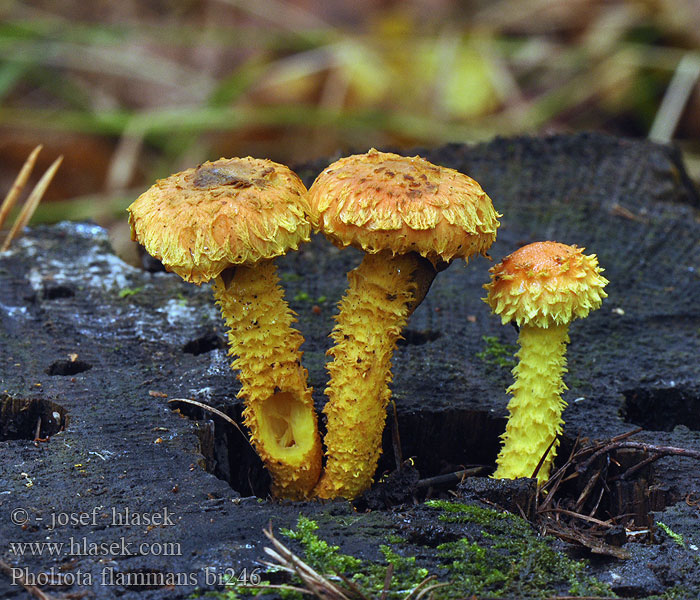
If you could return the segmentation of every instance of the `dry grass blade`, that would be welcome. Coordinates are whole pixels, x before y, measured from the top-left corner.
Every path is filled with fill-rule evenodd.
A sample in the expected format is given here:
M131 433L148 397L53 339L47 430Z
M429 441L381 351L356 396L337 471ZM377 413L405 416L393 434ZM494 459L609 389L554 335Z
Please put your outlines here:
M433 574L432 576L427 577L414 588L403 600L419 600L429 593L436 589L450 585L447 582L428 585L427 584L437 579Z
M387 599L390 588L394 570L394 564L389 564L388 568L387 568L383 587L381 595L379 600L385 600Z
M24 163L11 188L0 207L0 228L1 230L12 208L13 208L27 181L34 167L39 154L43 147L39 144L31 153Z
M273 549L269 548L265 548L265 552L279 564L284 570L295 573L309 590L320 599L325 600L351 600L344 590L313 569L274 537L271 528L263 530L263 532L273 545Z
M572 465L577 454L581 439L577 438L574 444L568 459L564 465L555 471L545 483L538 488L537 502L538 506L537 511L544 511L551 503L571 464ZM543 496L544 500L540 500Z
M342 574L338 574L341 580L347 585L348 591L353 593L356 595L358 600L371 600L356 583Z
M536 479L538 474L542 467L547 457L552 449L558 438L559 437L555 436L550 443L535 468L531 478Z
M679 63L664 96L649 133L649 139L661 143L669 143L672 139L685 107L695 88L700 78L700 53L694 52L685 55Z
M372 600L357 584L340 573L336 574L344 583L347 589L335 584L326 577L316 571L275 538L270 527L262 531L273 545L273 548L264 548L265 553L275 561L275 563L263 562L264 565L296 575L302 582L305 588L300 588L296 586L261 584L246 584L239 586L243 588L266 589L285 589L298 591L315 596L320 600ZM437 578L433 575L426 578L405 596L403 600L419 600L436 589L450 584L446 583L429 584ZM386 600L390 594L394 567L390 564L387 569L383 587L379 600Z
M9 247L11 243L27 225L39 204L45 192L52 180L64 157L60 156L52 164L43 175L30 194L1 248L0 252L6 251ZM36 148L27 161L31 160L34 153L38 154ZM28 171L31 172L31 165ZM10 193L14 190L14 186Z

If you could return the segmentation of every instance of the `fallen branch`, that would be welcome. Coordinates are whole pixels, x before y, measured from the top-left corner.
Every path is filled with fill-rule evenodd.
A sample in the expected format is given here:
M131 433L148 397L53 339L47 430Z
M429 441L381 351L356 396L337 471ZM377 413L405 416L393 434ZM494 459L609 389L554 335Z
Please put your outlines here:
M434 486L444 484L450 484L459 483L466 477L477 475L490 468L486 466L478 466L449 473L419 480L416 484L415 488L421 488Z

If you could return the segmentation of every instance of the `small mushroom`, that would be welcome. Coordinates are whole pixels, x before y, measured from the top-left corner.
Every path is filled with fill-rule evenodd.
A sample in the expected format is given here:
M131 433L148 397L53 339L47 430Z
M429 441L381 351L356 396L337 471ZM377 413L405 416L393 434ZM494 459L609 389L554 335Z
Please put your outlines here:
M545 457L536 476L540 484L547 480L554 460L563 423L562 414L566 404L560 396L566 388L561 377L566 370L566 345L569 341L568 326L573 319L586 317L590 311L598 308L607 295L603 289L608 282L601 274L596 255L583 255L583 248L549 241L529 244L512 253L491 269L492 281L484 286L488 291L486 301L504 324L513 321L519 328L519 362L513 370L515 381L506 391L513 396L508 405L509 417L493 478L532 477L539 463Z
M497 235L498 217L488 197L474 180L454 170L436 166L419 157L410 158L371 149L367 154L350 156L333 163L320 174L309 190L310 215L313 225L340 247L351 245L367 252L359 266L348 274L349 287L339 306L336 325L331 335L335 345L328 352L334 358L327 366L330 378L326 393L329 399L323 411L327 417L326 466L314 493L322 498L354 498L370 486L381 450L381 441L390 393L391 357L408 317L424 297L437 271L454 258L485 254Z
M296 320L284 298L273 259L309 240L310 226L306 218L306 188L298 177L285 166L267 160L248 158L217 159L158 181L129 207L132 238L140 243L169 270L198 285L213 279L213 291L228 329L229 354L237 356L231 366L239 371L241 389L238 395L245 402L244 421L250 431L251 441L271 475L273 495L286 498L305 498L317 482L321 467L321 447L310 388L306 385L307 373L301 364L303 336L290 325Z

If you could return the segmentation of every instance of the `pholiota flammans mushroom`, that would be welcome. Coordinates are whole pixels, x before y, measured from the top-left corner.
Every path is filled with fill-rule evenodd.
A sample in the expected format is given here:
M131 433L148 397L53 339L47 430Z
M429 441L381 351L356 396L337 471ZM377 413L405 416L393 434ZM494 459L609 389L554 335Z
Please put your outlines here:
M273 259L309 240L310 226L306 218L306 188L298 177L285 166L267 160L248 158L217 159L158 181L129 207L132 238L140 243L169 270L198 285L213 279L214 294L229 331L229 354L237 356L231 367L239 370L240 396L244 402L244 421L250 432L252 443L272 477L272 493L279 497L298 499L307 497L319 478L322 453L310 388L306 385L307 373L301 364L303 336L290 325L297 320L285 301Z
M326 466L314 494L322 498L354 498L370 486L381 450L381 440L390 393L391 357L407 318L424 297L438 269L454 258L486 253L496 237L498 217L489 198L474 180L454 170L437 166L419 157L405 157L372 149L366 154L350 156L333 163L320 174L309 190L310 217L314 226L340 247L351 245L366 252L360 265L348 274L349 287L339 306L336 325L331 335L335 343L328 353L334 358L327 366L330 377L326 393L329 399L323 411L327 417Z
M532 477L542 460L537 476L539 484L548 480L563 424L562 414L565 404L560 395L566 388L561 375L567 370L565 357L569 323L577 318L585 318L591 310L597 309L607 295L603 289L608 282L601 274L596 255L583 255L583 249L556 242L547 241L529 244L512 253L491 269L492 281L484 286L488 291L486 301L505 324L512 321L519 327L519 362L513 370L515 381L507 390L512 397L508 405L509 417L493 477L509 479L521 477Z

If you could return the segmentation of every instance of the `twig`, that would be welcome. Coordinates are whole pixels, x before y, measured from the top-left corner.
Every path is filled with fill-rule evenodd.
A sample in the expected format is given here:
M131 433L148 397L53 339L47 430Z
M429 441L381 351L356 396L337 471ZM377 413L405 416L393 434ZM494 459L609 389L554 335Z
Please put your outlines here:
M579 513L565 509L561 508L552 508L542 512L553 513L558 513L563 514L577 518L599 525L609 528L616 526L609 521L602 521L589 516L583 515Z
M539 461L531 477L531 478L536 479L539 472L545 460L558 438L558 436L554 436L554 437L546 449Z
M585 486L578 498L575 507L576 511L580 512L592 489L600 477L602 471L598 470L588 481Z
M341 573L334 573L347 587L347 589L333 583L326 577L317 572L279 541L275 537L270 526L262 531L274 546L264 548L265 553L273 559L276 564L262 561L264 565L276 568L297 576L307 588L303 589L295 586L273 586L269 584L240 584L241 588L262 589L292 589L315 596L320 600L373 600L354 582ZM449 583L440 583L428 585L437 578L432 575L425 578L406 595L402 600L420 600L427 594L438 588L449 585ZM387 600L389 593L394 570L394 565L388 564L381 595L377 600Z
M605 440L580 447L577 439L566 463L556 471L548 481L539 488L537 513L542 520L541 524L545 530L565 540L577 542L588 548L593 552L622 557L626 556L625 552L598 539L601 534L599 527L609 528L613 525L637 513L617 515L606 521L595 518L606 494L612 494L609 482L627 479L646 466L664 456L679 456L700 459L700 450L689 449L670 446L661 446L629 440L631 436L643 430L639 428ZM614 452L625 449L637 450L648 454L619 474L609 477L609 468L611 464L620 465L614 458ZM566 509L558 504L562 501L557 494L560 484L577 477L588 478L576 501L572 498L565 502L569 505ZM575 520L587 524L587 530L578 530L570 524ZM586 509L587 515L581 512L588 502L593 507ZM603 457L602 464L596 463Z
M415 600L420 600L425 594L433 591L438 588L444 587L449 585L449 582L439 583L424 587L428 583L437 579L437 577L433 575L428 577L418 584L403 600L412 600L415 593L420 592L415 596Z
M603 478L601 487L599 491L598 497L592 509L588 515L592 517L597 511L599 507L602 500L603 495L606 491L610 491L605 478Z
M23 575L17 575L13 572L13 568L6 562L2 559L0 559L0 569L6 573L14 581L16 581L29 593L40 600L53 600L53 597L36 586L27 583Z
M623 448L638 449L647 452L658 453L662 456L679 456L697 459L700 459L700 451L689 449L670 446L658 446L651 444L641 442L627 441L619 444L619 448Z
M196 406L213 413L220 417L235 427L241 434L249 445L251 445L246 434L236 422L229 416L223 412L215 408L203 403L194 400L181 398L175 398L167 401L168 403L179 402L190 404Z
M373 600L367 597L363 590L354 582L343 574L337 573L338 577L342 580L344 584L348 586L349 590L353 592L361 600Z
M394 569L394 565L390 563L387 568L385 578L381 595L379 600L386 600L389 592L393 575Z
M648 465L662 457L658 454L652 454L652 455L641 461L635 465L631 466L625 471L621 474L611 477L609 481L625 480L638 471Z
M665 456L680 456L697 459L700 459L700 451L669 446L657 446L641 442L627 441L620 441L618 442L612 442L602 446L587 459L587 460L577 467L578 472L584 471L589 467L591 462L601 455L616 450L625 448L636 449L655 454L655 460Z
M391 423L392 443L395 461L397 470L400 470L403 462L398 420L397 410L395 402L392 399L390 403L393 411L393 418Z
M265 548L264 551L288 571L293 571L312 592L320 598L332 598L340 600L350 600L343 589L333 583L325 577L318 573L275 538L270 525L263 532L273 545L275 549Z
M471 468L423 479L419 480L416 484L416 488L421 488L450 483L460 482L463 478L476 475L488 469L490 467L482 466L481 466Z
M572 465L577 454L577 450L581 440L577 438L573 446L567 462L563 466L556 470L554 474L539 488L539 492L536 497L538 504L540 496L546 494L545 501L538 505L537 509L538 511L545 508L551 503L560 484L562 483L563 477L570 465Z

